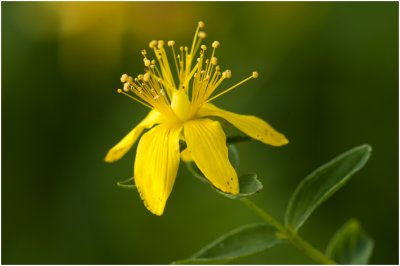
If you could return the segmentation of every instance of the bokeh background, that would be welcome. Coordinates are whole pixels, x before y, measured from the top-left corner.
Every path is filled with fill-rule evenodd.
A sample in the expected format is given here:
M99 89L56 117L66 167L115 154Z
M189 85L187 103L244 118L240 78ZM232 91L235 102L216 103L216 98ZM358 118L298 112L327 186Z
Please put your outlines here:
M189 3L93 2L2 2L2 264L164 264L187 257L222 234L244 224L261 220L239 202L225 198L191 176L182 164L164 215L158 218L147 211L136 192L117 188L116 182L131 177L136 146L120 161L114 164L103 163L105 152L146 115L147 109L116 93L120 75L127 72L133 75L143 71L141 51L153 39L173 39L179 44L190 44L197 22L202 19L206 24L207 44L217 39L222 44L218 52L220 66L232 69L233 78L223 86L228 86L257 70L261 76L215 101L219 106L240 113L254 114L266 120L289 138L290 144L280 149L254 142L237 145L241 155L240 173L258 173L265 189L252 199L281 219L289 197L301 179L318 166L345 150L364 143L370 143L374 150L370 162L342 189L314 213L302 230L302 235L319 249L324 250L329 239L344 222L353 217L358 218L367 232L375 239L376 246L371 261L375 264L398 264L398 36L398 2L345 2L295 3L287 2L231 3L193 2ZM278 246L260 254L238 261L244 264L314 263L291 246Z

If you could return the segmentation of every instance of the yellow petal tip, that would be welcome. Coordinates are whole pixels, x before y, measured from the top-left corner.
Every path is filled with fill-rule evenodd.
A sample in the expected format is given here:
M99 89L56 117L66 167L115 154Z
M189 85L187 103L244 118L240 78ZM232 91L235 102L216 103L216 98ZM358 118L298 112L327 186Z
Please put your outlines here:
M115 153L111 151L109 151L106 156L105 155L104 161L108 163L112 163L118 160L119 158L115 156Z

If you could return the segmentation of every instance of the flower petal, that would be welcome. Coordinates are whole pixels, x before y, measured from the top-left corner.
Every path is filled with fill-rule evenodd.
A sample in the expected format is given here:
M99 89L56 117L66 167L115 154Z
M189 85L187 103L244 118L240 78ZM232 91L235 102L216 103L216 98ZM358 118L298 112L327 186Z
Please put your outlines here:
M228 157L228 150L226 144L226 136L219 122L213 121L209 119L190 120L184 124L184 133L187 147L191 154L193 159L198 167L210 182L216 187L225 193L238 194L239 192L238 178L236 172L230 163Z
M167 200L171 192L176 176L179 165L180 154L179 145L179 136L182 129L181 125L160 124L144 134L140 140L137 150L134 168L134 173L135 183L147 209L157 215L162 215Z
M284 135L278 132L274 129L267 123L261 119L257 117L248 115L243 115L237 114L217 108L217 107L211 104L204 104L200 110L198 116L200 117L211 116L215 116L223 118L243 132L249 136L262 142L274 146L281 146L286 144L289 142Z
M129 151L129 150L136 141L145 128L150 128L156 124L161 122L161 114L158 112L153 110L148 113L148 115L131 131L118 143L112 148L108 152L105 158L105 161L110 163L119 160L125 153Z

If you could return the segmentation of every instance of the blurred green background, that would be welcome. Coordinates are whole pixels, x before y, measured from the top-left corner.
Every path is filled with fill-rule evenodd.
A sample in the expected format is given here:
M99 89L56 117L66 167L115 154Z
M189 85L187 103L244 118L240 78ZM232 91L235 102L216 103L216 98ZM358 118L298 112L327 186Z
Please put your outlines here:
M261 221L240 202L225 198L191 176L182 164L164 215L158 218L145 209L137 192L120 189L115 183L131 176L136 146L120 161L112 165L102 162L106 152L142 119L148 109L116 93L121 73L127 72L133 75L143 71L141 51L153 39L173 39L179 44L190 44L197 22L202 19L206 24L207 44L215 40L222 42L218 54L221 66L232 70L233 78L222 86L228 86L258 70L261 76L215 101L219 106L235 112L253 114L265 119L289 138L290 144L280 149L254 142L237 145L241 155L240 173L258 172L265 189L252 199L281 219L288 200L299 181L315 168L343 151L363 143L370 143L374 150L370 162L347 185L315 212L302 230L302 236L323 251L329 239L339 226L352 217L358 218L367 232L375 239L376 246L371 261L375 264L398 264L398 46L398 2L257 3L201 2L182 3L36 2L2 2L2 264L164 264L187 257L222 234L246 223ZM238 261L243 264L314 263L291 246L278 246L261 254Z

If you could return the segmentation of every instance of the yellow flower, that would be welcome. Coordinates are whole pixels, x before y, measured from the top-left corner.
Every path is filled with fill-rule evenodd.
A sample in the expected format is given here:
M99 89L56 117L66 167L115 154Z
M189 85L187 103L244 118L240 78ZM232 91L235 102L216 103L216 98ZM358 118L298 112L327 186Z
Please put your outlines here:
M229 162L225 134L219 122L213 121L211 117L221 117L249 136L266 144L280 146L289 143L284 135L276 131L264 121L254 116L240 115L220 109L210 103L214 99L231 90L250 79L259 77L257 72L233 86L219 93L214 94L216 90L223 81L231 77L231 70L221 72L215 52L220 45L218 41L212 42L211 56L206 60L207 46L200 44L207 34L201 30L205 24L199 21L191 47L180 47L176 50L174 41L150 41L149 46L154 52L156 60L149 59L146 50L141 51L144 57L145 73L133 78L126 74L122 75L121 80L124 84L123 89L118 91L150 108L150 112L136 127L108 152L105 162L113 162L121 158L131 147L145 129L151 129L141 137L138 145L134 167L134 177L136 186L143 201L148 210L157 215L162 215L167 200L174 184L181 156L179 143L180 139L186 142L187 148L182 157L193 160L204 175L214 186L225 193L238 194L239 190L238 178L235 170ZM167 56L167 49L171 50L174 59L170 61ZM177 71L172 71L173 66Z

